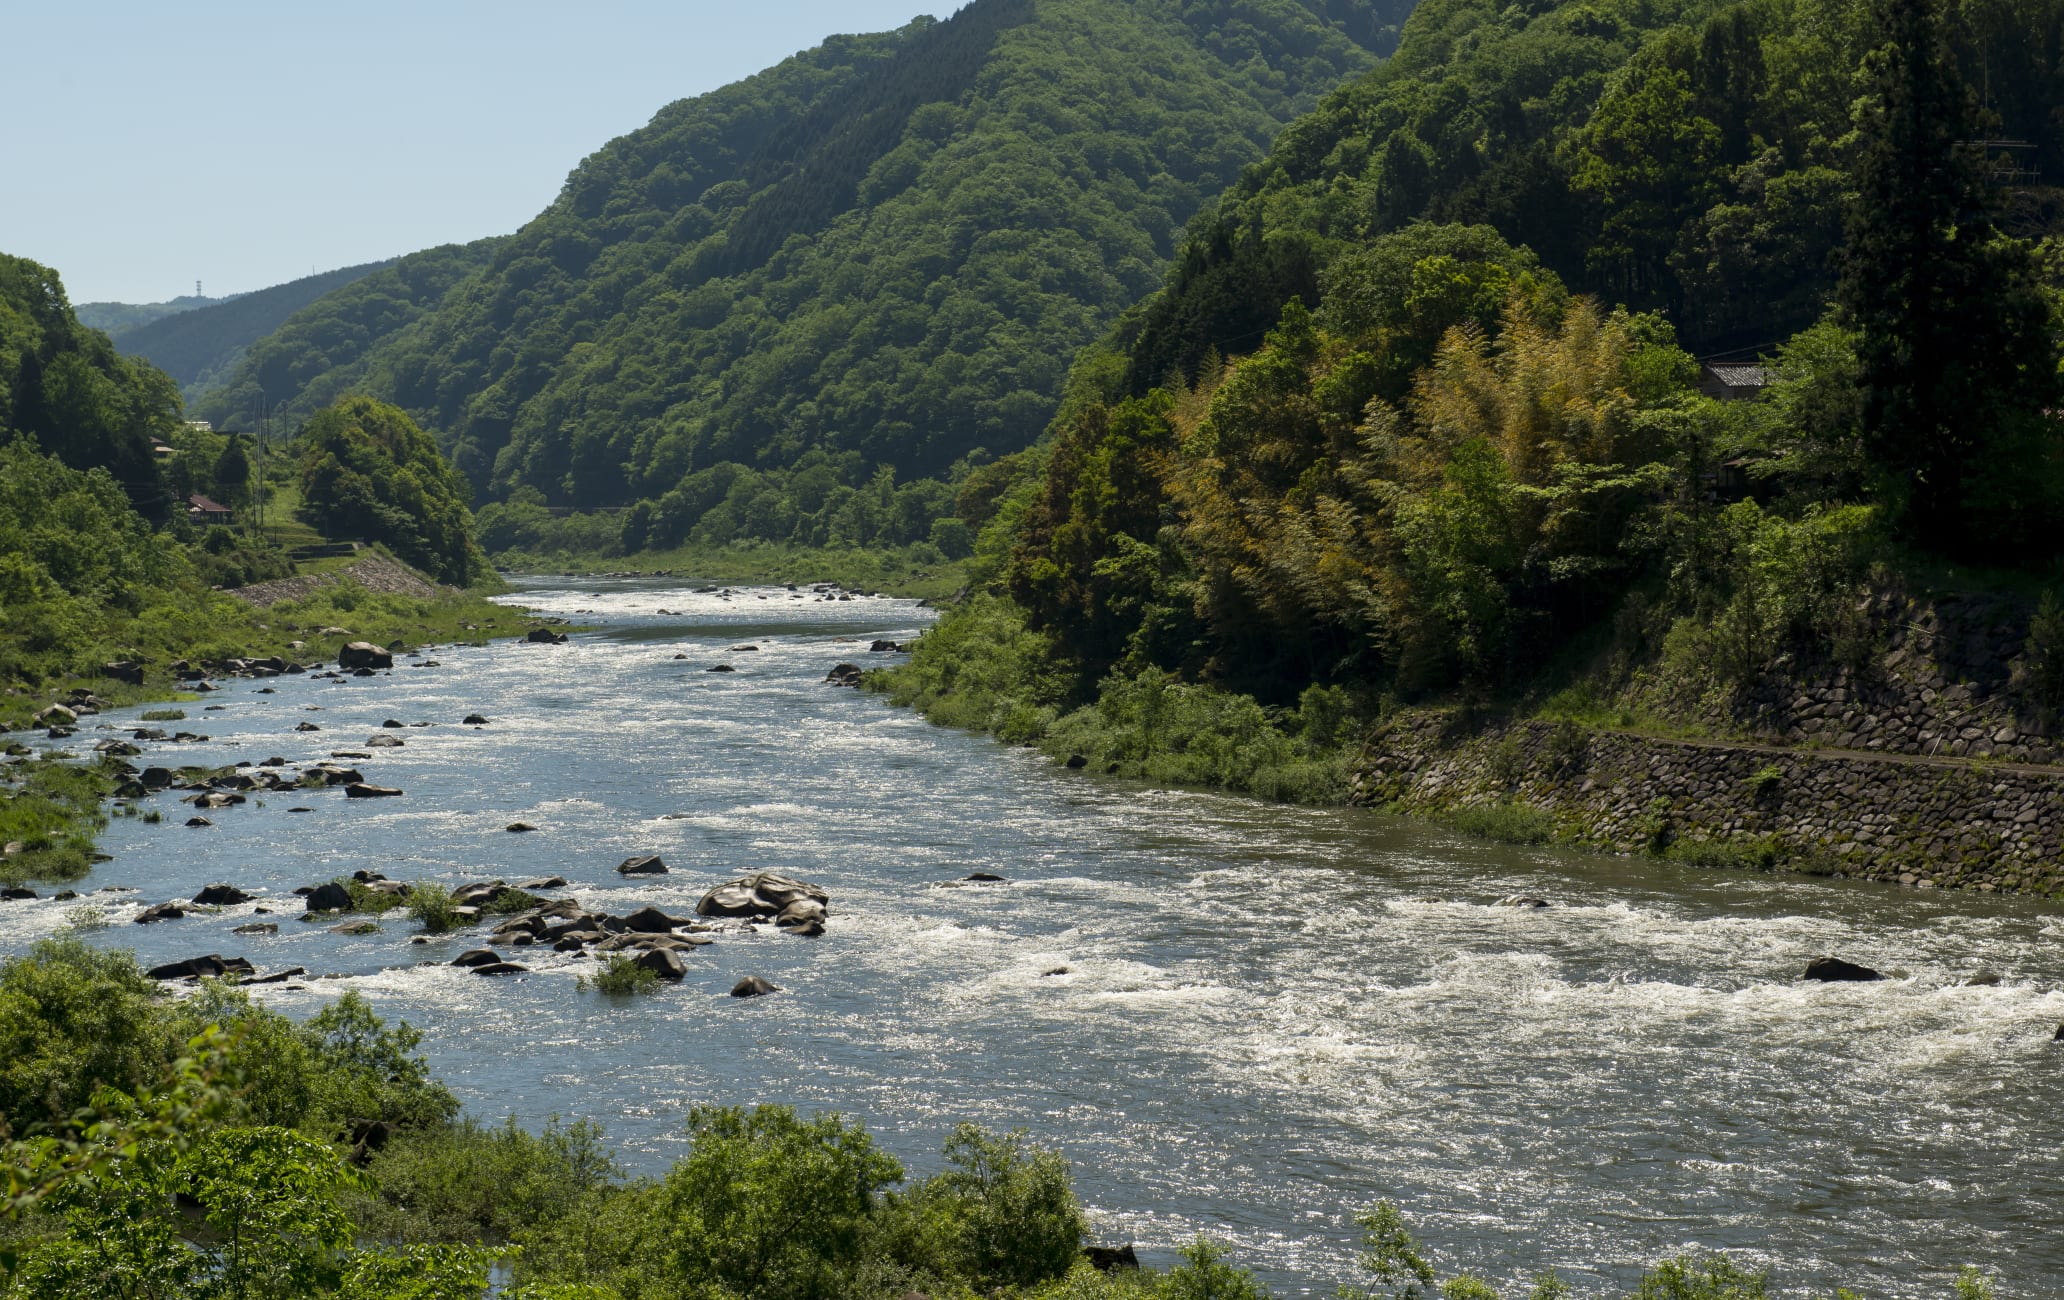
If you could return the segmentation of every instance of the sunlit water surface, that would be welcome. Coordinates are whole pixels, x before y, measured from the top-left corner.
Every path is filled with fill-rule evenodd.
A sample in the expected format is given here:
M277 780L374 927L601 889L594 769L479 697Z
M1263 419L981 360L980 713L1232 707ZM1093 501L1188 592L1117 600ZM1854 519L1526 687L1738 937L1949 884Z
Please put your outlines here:
M2009 1296L2064 1291L2064 1048L2049 1041L2064 1012L2064 923L2041 904L1686 869L1477 843L1371 812L1287 808L1089 777L822 682L835 662L888 663L867 642L914 635L930 615L910 602L749 589L724 597L657 582L535 581L513 599L596 626L567 645L442 649L373 679L232 682L183 723L209 744L149 747L143 762L313 761L361 744L386 719L432 723L356 766L404 798L346 802L340 790L268 797L189 830L175 793L156 797L164 822L116 819L86 890L117 883L141 892L100 898L116 918L224 879L272 899L148 928L119 923L94 937L155 962L215 951L323 976L258 995L297 1016L352 987L425 1031L429 1062L479 1116L596 1118L636 1172L657 1172L682 1152L685 1112L701 1102L779 1102L858 1115L916 1173L929 1173L954 1122L1025 1128L1070 1157L1100 1240L1135 1240L1158 1261L1200 1232L1231 1242L1280 1294L1321 1294L1353 1276L1354 1212L1383 1196L1402 1203L1434 1258L1511 1283L1549 1265L1594 1295L1628 1284L1643 1263L1678 1250L1723 1249L1778 1268L1784 1294L1822 1293L1841 1281L1879 1297L1939 1296L1960 1261L1997 1271ZM625 1002L574 987L593 962L534 948L515 953L534 973L491 980L442 964L479 937L416 945L398 913L368 938L284 918L276 938L232 935L260 906L298 910L290 889L360 868L449 883L562 873L581 899L619 913L651 903L684 914L712 882L768 867L824 884L835 916L822 939L726 936L696 956L686 985ZM22 951L77 903L0 904L0 950ZM1797 973L1825 953L1895 973L1878 985L1806 985ZM638 853L663 854L671 875L627 883L613 867ZM785 992L742 1002L726 994L741 974L766 975ZM936 888L978 869L1008 885ZM1496 904L1516 892L1551 900L1539 911ZM134 711L87 723L132 727Z

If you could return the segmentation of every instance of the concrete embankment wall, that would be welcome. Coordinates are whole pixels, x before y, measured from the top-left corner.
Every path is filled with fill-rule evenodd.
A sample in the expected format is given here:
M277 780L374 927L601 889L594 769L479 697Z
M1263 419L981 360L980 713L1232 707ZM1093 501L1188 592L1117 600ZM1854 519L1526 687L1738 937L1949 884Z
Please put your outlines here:
M1756 851L1773 850L1780 867L1925 887L1965 888L2064 897L2064 770L1991 762L1848 754L1673 740L1538 721L1469 723L1452 713L1417 713L1394 720L1372 743L1354 778L1355 801L1436 817L1477 806L1518 803L1552 817L1560 841L1620 852L1645 852L1666 844L1695 859L1704 846L1733 846L1745 862Z

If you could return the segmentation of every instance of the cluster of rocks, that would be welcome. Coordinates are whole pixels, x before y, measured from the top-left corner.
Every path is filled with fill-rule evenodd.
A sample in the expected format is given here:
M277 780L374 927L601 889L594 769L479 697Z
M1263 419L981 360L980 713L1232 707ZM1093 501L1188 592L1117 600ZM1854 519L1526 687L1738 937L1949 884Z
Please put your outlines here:
M737 918L751 922L768 921L789 934L807 937L822 935L828 916L828 893L821 887L767 871L716 886L705 894L696 907L697 914L704 917Z
M861 685L864 673L860 666L847 662L842 662L832 668L825 679L826 683L838 686L857 687Z
M538 627L530 630L523 639L528 644L565 644L569 642L569 636L563 632L558 632L546 627Z

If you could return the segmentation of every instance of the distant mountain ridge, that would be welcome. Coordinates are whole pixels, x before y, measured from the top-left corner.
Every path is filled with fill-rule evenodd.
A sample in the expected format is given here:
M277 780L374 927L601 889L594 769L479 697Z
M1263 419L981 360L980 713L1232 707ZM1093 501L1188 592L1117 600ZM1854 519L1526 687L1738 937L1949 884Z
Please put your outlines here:
M112 336L121 352L150 361L173 377L189 400L229 374L253 343L278 329L293 314L319 298L390 264L379 261L312 275L269 288L216 300L128 326ZM81 321L91 323L82 308Z
M229 301L239 294L215 298L192 295L185 295L161 302L139 304L108 301L78 304L73 308L79 324L107 333L111 339L118 339L125 333L163 318Z
M259 393L301 416L343 390L361 390L398 403L439 434L462 471L490 498L528 487L555 505L615 506L662 494L688 473L725 460L778 467L806 451L853 452L905 474L935 474L977 447L996 455L1030 444L1051 416L1073 354L1158 284L1188 220L1262 156L1277 131L1334 86L1388 54L1412 0L975 0L946 21L920 20L893 33L835 38L740 83L671 106L580 164L553 205L430 304L431 283L377 321L364 316L349 289L310 306L250 352L194 409L218 421L248 418Z

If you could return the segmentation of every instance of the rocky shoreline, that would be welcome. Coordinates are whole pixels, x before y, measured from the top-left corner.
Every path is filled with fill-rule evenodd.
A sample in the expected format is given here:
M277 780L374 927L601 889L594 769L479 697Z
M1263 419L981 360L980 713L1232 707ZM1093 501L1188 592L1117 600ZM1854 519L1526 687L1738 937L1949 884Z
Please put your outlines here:
M1353 775L1351 801L1442 821L1471 809L1519 808L1548 819L1556 842L1617 853L1661 853L1711 865L1754 865L1923 888L1956 888L2044 897L2064 897L2064 769L1981 760L1835 751L1674 739L1540 721L1469 721L1457 712L1425 711L1398 716L1371 740Z

